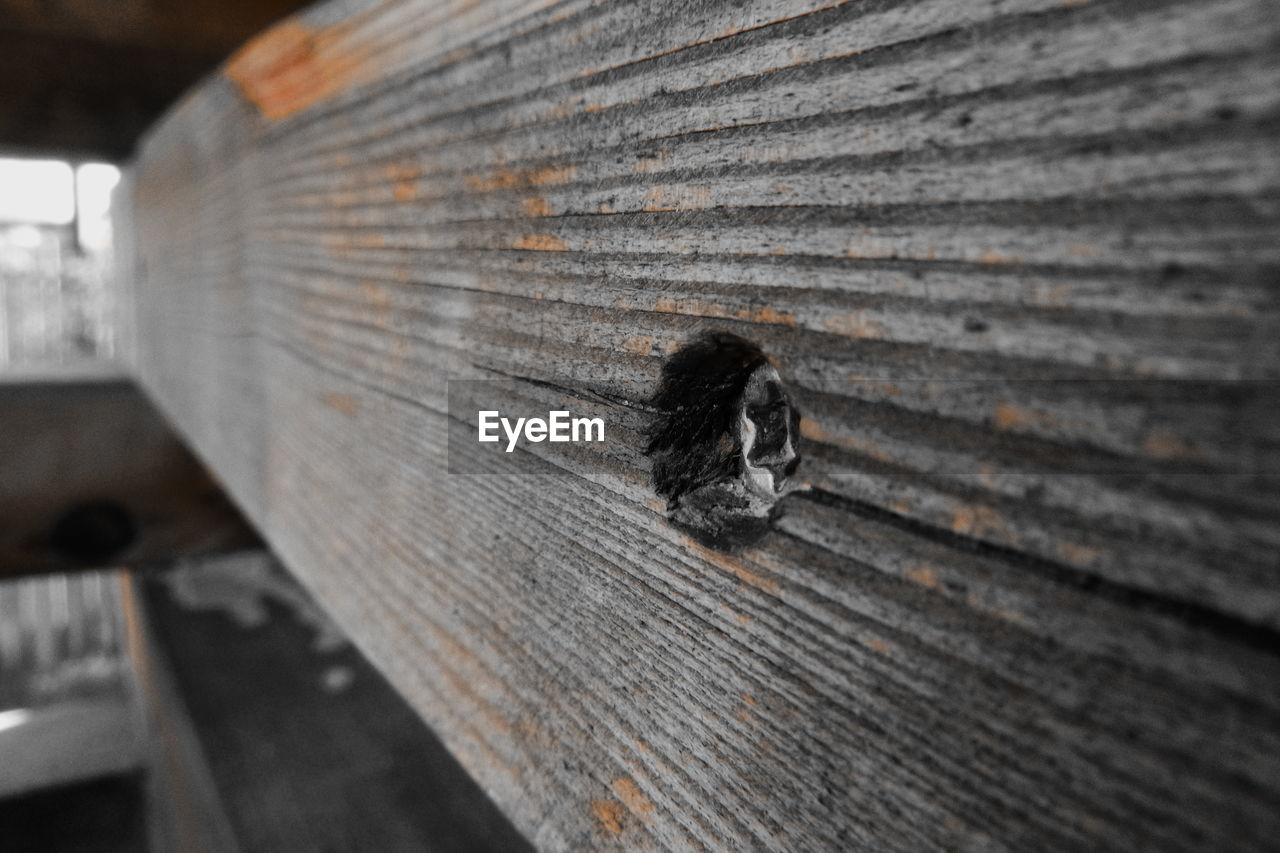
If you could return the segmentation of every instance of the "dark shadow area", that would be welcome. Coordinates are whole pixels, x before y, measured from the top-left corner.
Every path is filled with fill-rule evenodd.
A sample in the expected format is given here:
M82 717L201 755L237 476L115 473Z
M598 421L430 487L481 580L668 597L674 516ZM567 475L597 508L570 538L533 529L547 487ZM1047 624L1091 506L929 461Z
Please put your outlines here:
M227 817L244 853L295 851L523 851L531 847L383 677L348 642L335 648L316 627L314 615L300 620L297 603L306 594L281 572L271 597L262 596L267 618L247 627L220 610L190 609L190 602L177 603L164 582L153 577L142 586L156 642L166 656ZM296 603L282 606L282 594Z
M0 800L0 848L8 853L145 853L144 790L141 774L105 778L6 799Z

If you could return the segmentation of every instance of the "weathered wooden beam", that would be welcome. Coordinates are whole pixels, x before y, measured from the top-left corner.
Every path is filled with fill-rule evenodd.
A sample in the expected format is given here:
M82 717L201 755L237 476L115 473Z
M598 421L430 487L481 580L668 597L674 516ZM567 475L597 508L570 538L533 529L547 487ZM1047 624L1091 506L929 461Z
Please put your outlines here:
M0 577L168 561L180 557L254 545L258 538L216 484L131 381L109 368L86 373L79 367L72 373L0 374Z
M1280 831L1280 583L1277 573L1280 202L1280 23L1269 0L796 2L360 2L324 3L254 41L149 136L132 183L132 359L144 383L282 554L536 845L548 849L1266 849ZM664 357L702 328L732 330L768 351L804 415L806 493L791 497L776 531L740 556L708 551L669 526L650 484L643 434ZM541 406L570 401L609 419L612 438L604 452L533 448L553 477L449 474L450 450L474 470L489 463L447 436L476 413L448 410L449 381L512 378Z

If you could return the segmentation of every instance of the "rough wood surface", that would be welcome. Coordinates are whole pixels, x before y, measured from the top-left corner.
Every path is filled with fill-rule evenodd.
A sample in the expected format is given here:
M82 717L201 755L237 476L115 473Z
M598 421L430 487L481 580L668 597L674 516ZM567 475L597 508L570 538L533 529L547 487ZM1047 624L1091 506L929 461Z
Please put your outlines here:
M283 556L534 843L544 849L1003 850L1266 850L1280 833L1280 526L1278 415L1280 220L1280 21L1270 0L1010 0L882 2L364 2L326 2L253 42L171 114L146 141L132 184L132 358L144 383ZM805 415L807 495L793 497L778 531L738 558L702 550L670 529L650 488L640 434L664 354L705 327L735 331L769 351ZM533 400L563 400L608 417L614 439L605 451L539 452L556 478L448 475L447 380L518 377Z
M258 541L257 536L138 388L116 369L0 374L0 577L166 561L185 556L246 547ZM97 560L93 543L58 536L58 523L78 507L106 502L132 515L133 541L121 550L109 549Z

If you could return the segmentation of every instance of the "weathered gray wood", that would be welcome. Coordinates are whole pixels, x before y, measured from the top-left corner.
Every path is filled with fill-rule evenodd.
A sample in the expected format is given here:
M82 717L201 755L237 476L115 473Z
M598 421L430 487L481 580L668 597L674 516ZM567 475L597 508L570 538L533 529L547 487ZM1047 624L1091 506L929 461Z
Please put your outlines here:
M1280 22L1267 0L798 2L365 2L325 3L252 43L152 133L132 178L132 360L145 384L280 552L532 840L544 849L1266 849L1280 831L1280 600L1277 451ZM806 416L808 494L793 499L780 530L738 558L703 550L669 528L649 487L641 433L663 356L700 328L734 330L771 352ZM542 454L559 479L447 474L447 380L527 377L529 398L552 402L571 392L618 427L608 450Z
M201 465L130 380L108 367L76 367L38 374L17 373L0 376L0 577L166 561L179 557L245 547L258 539ZM71 529L60 537L58 524L77 508L108 504L128 514L131 540L117 548Z

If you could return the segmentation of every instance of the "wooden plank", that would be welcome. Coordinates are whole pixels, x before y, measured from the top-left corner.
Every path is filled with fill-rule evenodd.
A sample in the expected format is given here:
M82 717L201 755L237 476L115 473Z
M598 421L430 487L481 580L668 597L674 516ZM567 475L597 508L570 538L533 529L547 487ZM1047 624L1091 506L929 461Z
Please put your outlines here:
M258 539L215 483L132 382L106 368L75 368L73 372L0 375L0 577L165 561L183 556L246 547Z
M133 175L128 348L142 380L283 556L537 846L546 849L1266 849L1280 830L1280 614L1277 420L1280 23L1266 0L776 2L368 2L324 3L253 42L151 134ZM649 483L644 434L664 357L703 328L733 331L765 349L803 412L805 494L789 498L777 531L739 556L707 551L670 527ZM476 414L448 411L448 381L513 378L531 401L602 413L615 436L604 451L533 450L555 477L449 474L449 427Z

